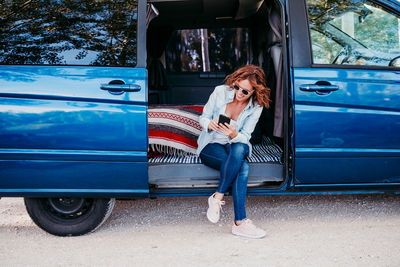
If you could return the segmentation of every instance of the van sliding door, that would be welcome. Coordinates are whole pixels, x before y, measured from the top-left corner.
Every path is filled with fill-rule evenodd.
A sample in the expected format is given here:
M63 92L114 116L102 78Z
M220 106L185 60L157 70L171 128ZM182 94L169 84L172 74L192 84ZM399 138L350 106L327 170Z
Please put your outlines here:
M0 27L0 196L59 196L63 194L69 196L144 196L148 195L147 168L147 88L144 52L145 10L145 1L127 0L123 1L101 0L67 2L52 0L26 2L8 1L1 5L0 12L4 18Z

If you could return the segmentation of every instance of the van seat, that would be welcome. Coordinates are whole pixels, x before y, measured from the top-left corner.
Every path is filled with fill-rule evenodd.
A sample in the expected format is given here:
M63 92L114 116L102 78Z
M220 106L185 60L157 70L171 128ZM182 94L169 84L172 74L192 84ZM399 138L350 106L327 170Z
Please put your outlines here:
M190 156L183 156L165 155L162 157L149 158L149 184L157 188L190 188L195 187L204 188L209 187L213 188L218 186L219 178L219 171L202 164L200 158L194 155ZM283 165L281 162L282 149L277 145L272 142L270 138L264 136L262 142L253 146L252 156L247 158L250 170L249 169L248 187L254 187L263 185L267 183L283 182Z
M269 137L263 136L262 142L259 144L253 145L252 155L249 157L247 159L249 163L281 163L282 149L272 141ZM189 155L185 156L179 155L166 154L160 157L148 158L149 165L164 164L176 163L183 164L201 164L200 158L196 155Z

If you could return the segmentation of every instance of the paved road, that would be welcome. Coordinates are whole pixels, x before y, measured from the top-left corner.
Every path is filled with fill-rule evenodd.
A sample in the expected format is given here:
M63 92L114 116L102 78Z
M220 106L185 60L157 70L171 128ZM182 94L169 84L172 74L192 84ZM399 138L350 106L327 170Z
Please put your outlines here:
M354 266L400 266L400 196L392 195L360 195L314 196L249 196L247 202L248 216L268 232L267 237L261 240L254 240L236 237L230 234L230 225L233 213L232 200L229 196L220 223L213 225L205 219L206 197L189 197L148 199L132 201L118 201L112 215L104 225L94 233L80 237L56 237L43 232L31 222L24 208L22 198L4 198L0 200L0 266L178 266Z

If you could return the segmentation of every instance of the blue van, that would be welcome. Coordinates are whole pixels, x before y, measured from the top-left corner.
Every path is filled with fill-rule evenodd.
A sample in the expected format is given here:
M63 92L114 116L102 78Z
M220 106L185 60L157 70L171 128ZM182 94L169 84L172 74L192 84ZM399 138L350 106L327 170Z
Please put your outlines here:
M400 193L400 2L393 0L182 0L90 0L80 1L45 0L41 1L4 1L0 6L0 197L24 197L27 210L34 222L45 231L57 235L80 235L93 231L107 219L117 198L210 195L218 185L218 173L202 164L194 152L196 136L196 120L214 87L223 83L224 78L236 68L249 63L262 66L267 74L273 102L271 109L265 109L253 134L254 154L250 159L248 195L279 194L362 193Z

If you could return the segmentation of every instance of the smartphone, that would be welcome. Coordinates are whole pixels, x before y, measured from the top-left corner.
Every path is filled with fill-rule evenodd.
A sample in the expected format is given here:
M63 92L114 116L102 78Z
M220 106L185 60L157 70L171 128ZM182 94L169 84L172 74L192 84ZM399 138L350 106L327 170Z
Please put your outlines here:
M222 114L220 114L219 117L218 124L222 124L226 123L230 124L230 118Z

